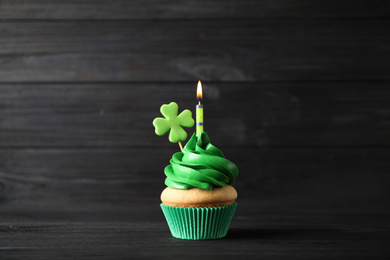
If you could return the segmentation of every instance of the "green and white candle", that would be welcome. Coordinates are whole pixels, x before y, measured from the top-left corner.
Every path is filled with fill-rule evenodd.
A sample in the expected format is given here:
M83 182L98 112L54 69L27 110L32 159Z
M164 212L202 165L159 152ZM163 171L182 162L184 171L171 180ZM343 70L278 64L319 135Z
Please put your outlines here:
M196 136L197 136L202 132L204 128L203 123L203 105L201 104L202 96L203 96L202 89L201 81L198 81L197 89L197 93L198 105L196 105Z

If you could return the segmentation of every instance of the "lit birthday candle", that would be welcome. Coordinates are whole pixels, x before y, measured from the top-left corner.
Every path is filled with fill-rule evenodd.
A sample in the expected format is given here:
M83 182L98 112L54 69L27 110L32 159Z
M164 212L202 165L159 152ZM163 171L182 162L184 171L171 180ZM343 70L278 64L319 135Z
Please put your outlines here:
M197 93L198 105L196 105L196 136L198 136L203 130L203 106L201 103L202 98L203 96L202 89L202 85L200 80L199 79L197 86Z

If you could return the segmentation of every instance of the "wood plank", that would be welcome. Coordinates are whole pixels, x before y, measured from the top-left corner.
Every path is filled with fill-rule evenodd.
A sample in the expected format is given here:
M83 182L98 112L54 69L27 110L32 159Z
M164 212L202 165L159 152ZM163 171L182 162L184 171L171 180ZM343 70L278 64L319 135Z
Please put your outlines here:
M261 0L222 1L195 1L189 0L183 1L173 0L161 0L157 2L148 0L134 0L130 1L122 0L114 0L110 1L98 0L87 0L79 1L75 0L59 1L42 0L38 1L12 0L2 0L0 4L0 15L1 19L144 19L157 18L161 19L170 18L190 19L209 18L236 18L259 17L389 17L389 5L388 1L382 0L365 0L357 2L350 0L336 1L338 0L331 0L324 2L315 2L308 0L293 1L285 0L275 0L271 1Z
M0 22L0 29L2 35L0 42L0 82L43 82L74 81L82 82L101 81L172 81L177 82L202 79L212 81L248 81L373 80L389 80L389 55L390 35L388 31L390 20L340 19L283 19L206 19L202 20L184 20L179 23L175 20L94 21L46 22Z
M390 138L388 134L390 119L389 114L390 90L387 82L380 83L362 82L332 82L326 83L314 82L278 83L221 83L204 81L205 129L215 144L233 147L281 147L352 146L390 146ZM192 82L175 83L59 84L0 84L0 146L12 147L172 147L166 136L160 137L156 136L151 122L156 117L161 116L159 109L162 104L177 101L180 110L186 109L195 110L196 99L195 95L196 81ZM194 128L186 129L189 135L193 134Z
M94 223L87 221L79 223L68 223L64 222L56 225L23 223L5 226L0 226L2 236L0 254L4 259L119 259L125 258L150 259L162 258L209 259L221 258L226 259L253 259L259 256L268 259L291 259L292 255L300 259L334 259L386 259L390 254L388 245L390 239L389 234L388 216L344 215L339 216L327 215L258 215L252 214L245 224L234 224L234 220L241 221L234 219L226 238L214 241L188 241L171 238L165 223L156 222ZM154 218L152 215L146 218Z
M158 206L160 193L165 187L163 170L174 152L179 149L60 149L14 149L8 148L1 151L0 179L3 187L0 196L0 201L2 216L7 216L7 212L23 212L27 215L36 216L42 211L71 213L76 212L88 214L104 209L108 212L119 212L133 205L148 203ZM390 159L390 151L386 148L346 149L335 148L289 149L236 149L222 148L226 157L236 163L240 170L235 186L238 191L240 203L271 212L299 213L310 212L325 212L390 213L387 197L389 193L388 186L390 179L386 166Z

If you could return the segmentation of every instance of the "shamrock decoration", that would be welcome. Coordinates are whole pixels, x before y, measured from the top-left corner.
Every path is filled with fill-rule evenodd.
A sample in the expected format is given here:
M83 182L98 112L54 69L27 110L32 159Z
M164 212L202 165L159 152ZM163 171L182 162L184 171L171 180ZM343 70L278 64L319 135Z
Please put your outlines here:
M161 106L160 111L165 118L158 117L153 120L153 124L155 128L155 133L160 136L164 135L164 134L170 130L169 137L169 141L173 143L177 143L181 144L180 141L184 141L187 137L187 133L183 129L182 127L191 127L194 125L194 121L192 117L192 112L187 109L182 112L178 115L178 106L174 101L169 104L165 104Z

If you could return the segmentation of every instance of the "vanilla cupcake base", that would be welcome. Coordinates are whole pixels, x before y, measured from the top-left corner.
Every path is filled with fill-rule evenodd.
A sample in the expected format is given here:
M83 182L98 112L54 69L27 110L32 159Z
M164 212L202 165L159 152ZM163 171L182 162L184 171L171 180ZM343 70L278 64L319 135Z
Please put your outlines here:
M175 189L168 187L162 192L161 196L161 200L163 204L167 206L178 207L198 208L199 207L219 207L231 205L234 203L237 198L237 193L233 186L227 186L219 188L214 188L211 190L204 190L197 188L193 188L188 190L180 189Z
M210 191L197 188L193 188L188 190L175 189L168 187L161 193L161 207L172 235L177 238L194 240L215 239L225 237L227 233L231 221L237 206L236 200L237 196L236 190L231 186L219 188L214 188Z

